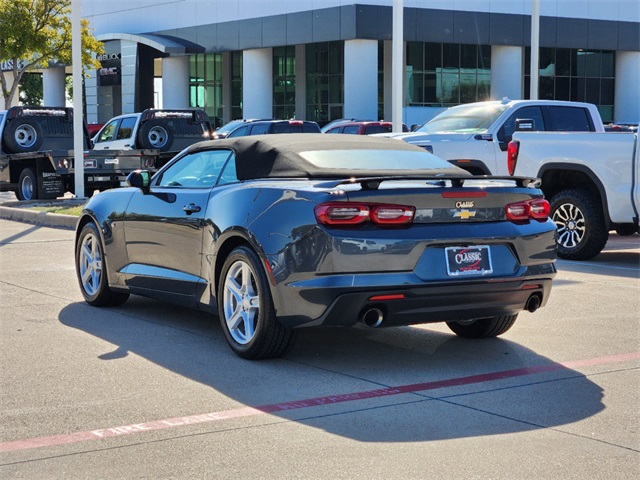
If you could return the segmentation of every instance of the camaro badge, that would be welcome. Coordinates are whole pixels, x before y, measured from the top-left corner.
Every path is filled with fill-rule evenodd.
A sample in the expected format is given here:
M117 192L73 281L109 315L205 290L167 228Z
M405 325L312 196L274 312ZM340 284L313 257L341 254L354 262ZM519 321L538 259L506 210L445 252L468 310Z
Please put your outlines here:
M462 210L458 210L454 213L453 217L455 218L456 217L464 219L468 219L475 216L476 215L476 211L472 211L464 209Z

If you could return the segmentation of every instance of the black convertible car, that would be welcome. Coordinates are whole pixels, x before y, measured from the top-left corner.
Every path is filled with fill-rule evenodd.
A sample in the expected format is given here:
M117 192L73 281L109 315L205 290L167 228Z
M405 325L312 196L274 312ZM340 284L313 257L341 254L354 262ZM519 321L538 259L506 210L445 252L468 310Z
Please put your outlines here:
M202 142L185 149L152 177L145 171L133 172L128 180L131 187L99 193L88 202L77 226L75 266L85 300L93 306L111 306L125 303L130 293L171 301L217 313L230 347L241 357L255 359L282 356L293 343L298 327L349 326L359 321L373 328L445 321L453 332L467 338L493 337L509 330L521 310L534 311L547 302L555 272L555 224L548 219L549 205L533 178L474 177L414 145L383 138L299 134L258 136Z

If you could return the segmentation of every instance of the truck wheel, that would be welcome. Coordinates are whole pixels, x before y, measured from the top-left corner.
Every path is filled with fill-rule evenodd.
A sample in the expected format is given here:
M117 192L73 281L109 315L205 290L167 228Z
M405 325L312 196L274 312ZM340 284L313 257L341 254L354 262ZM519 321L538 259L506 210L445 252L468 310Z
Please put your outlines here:
M42 127L37 121L29 118L17 118L7 123L4 131L3 138L6 148L11 153L20 153L37 151L42 145L44 138Z
M168 151L172 146L174 138L174 133L172 127L162 120L156 119L151 119L143 124L140 129L138 135L138 142L143 149L155 149L161 151Z
M464 338L486 338L499 336L509 330L515 322L519 315L510 315L500 316L470 321L463 321L447 323L448 327L457 335Z
M31 168L26 168L21 171L18 184L18 190L16 191L16 195L19 200L34 200L38 198L38 187L37 180L36 176L34 172Z
M551 200L551 216L557 227L557 245L559 257L570 260L586 260L594 257L600 253L608 241L608 234L600 201L595 195L586 190L573 189L559 192Z

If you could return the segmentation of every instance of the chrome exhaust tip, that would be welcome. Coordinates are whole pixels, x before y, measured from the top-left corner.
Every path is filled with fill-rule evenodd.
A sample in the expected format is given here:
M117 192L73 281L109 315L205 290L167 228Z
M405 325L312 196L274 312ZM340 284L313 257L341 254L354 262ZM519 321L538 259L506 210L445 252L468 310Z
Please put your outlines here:
M384 315L381 309L373 307L375 308L370 308L364 311L364 312L361 316L361 321L367 326L373 328L379 327L382 323L384 319Z
M532 294L527 301L525 305L525 308L528 312L533 313L540 307L541 303L541 298L540 294L536 293L537 294Z

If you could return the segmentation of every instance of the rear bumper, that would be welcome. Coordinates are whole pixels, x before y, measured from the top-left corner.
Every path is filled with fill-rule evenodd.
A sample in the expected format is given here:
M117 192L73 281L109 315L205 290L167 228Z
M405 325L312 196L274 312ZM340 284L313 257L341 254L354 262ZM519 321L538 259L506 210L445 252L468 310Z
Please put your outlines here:
M385 285L381 284L366 286L335 286L335 278L327 278L325 282L315 281L313 286L308 285L299 291L295 303L302 302L308 308L295 311L311 311L323 304L328 306L319 317L314 318L298 315L288 315L284 312L278 312L278 319L287 327L336 326L348 326L357 323L366 311L374 307L382 311L384 318L381 326L394 326L467 320L516 314L526 309L527 303L532 296L538 297L539 306L544 306L548 300L556 271L554 263L528 268L529 274L515 278L490 278L436 283L430 284L422 282L414 283L393 281L400 280L401 274L387 275L389 282ZM371 299L383 295L402 295L402 298L383 300ZM303 287L297 283L296 288Z

